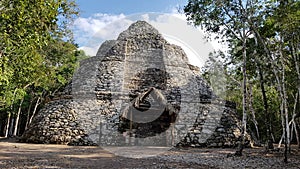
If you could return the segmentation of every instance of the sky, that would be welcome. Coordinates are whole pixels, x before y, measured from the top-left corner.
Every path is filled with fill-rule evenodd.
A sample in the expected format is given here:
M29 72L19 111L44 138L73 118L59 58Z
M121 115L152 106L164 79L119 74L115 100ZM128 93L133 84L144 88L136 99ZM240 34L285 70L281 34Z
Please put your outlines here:
M89 17L96 13L101 13L112 14L116 15L121 14L127 15L135 13L154 12L160 12L165 13L172 12L173 9L179 6L183 7L183 6L187 4L187 0L76 0L77 4L78 4L81 11L81 16L84 17Z
M80 16L75 20L73 28L75 41L79 46L79 48L85 51L85 53L94 57L99 47L104 40L116 39L118 34L127 29L129 25L138 20L145 20L153 26L171 43L181 46L187 55L191 64L202 67L209 54L214 49L220 49L224 47L219 44L215 41L208 43L204 39L203 31L199 29L187 24L185 15L178 13L178 9L182 9L187 4L187 0L76 0L80 11Z

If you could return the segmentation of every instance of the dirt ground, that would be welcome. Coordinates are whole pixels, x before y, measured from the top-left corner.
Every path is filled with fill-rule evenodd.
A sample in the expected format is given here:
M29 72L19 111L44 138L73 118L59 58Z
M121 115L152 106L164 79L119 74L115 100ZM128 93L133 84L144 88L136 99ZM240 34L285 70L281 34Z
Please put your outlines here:
M198 168L202 169L211 168L275 168L300 168L300 155L299 151L293 148L287 164L283 163L283 154L282 150L266 153L263 148L259 148L245 149L243 157L237 157L230 155L235 152L235 149L209 149L205 148L199 149L194 148L184 149L173 149L155 157L141 158L129 158L117 156L98 147L55 145L33 144L16 143L14 140L9 140L1 138L0 141L0 169L13 168L31 168L35 169L40 168L46 168L50 169L57 168L88 168L92 169L96 168L103 169L107 168L111 169L118 168Z

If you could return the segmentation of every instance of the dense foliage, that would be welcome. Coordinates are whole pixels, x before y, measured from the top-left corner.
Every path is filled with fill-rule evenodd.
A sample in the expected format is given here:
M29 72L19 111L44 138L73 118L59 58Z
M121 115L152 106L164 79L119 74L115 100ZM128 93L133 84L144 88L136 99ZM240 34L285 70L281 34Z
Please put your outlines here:
M82 55L82 51L77 51L77 48L73 41L70 25L79 12L73 0L37 0L33 1L29 0L0 0L0 96L0 136L20 135L31 120L40 105L44 104L48 98L52 96L62 87L68 83L72 76L77 63L78 56Z
M247 131L251 133L258 143L266 143L267 148L272 148L272 142L279 142L283 140L285 143L286 150L290 143L297 141L300 147L299 138L300 94L300 74L299 70L300 58L300 2L295 0L282 1L264 0L189 0L187 5L184 7L184 11L190 22L197 26L201 26L208 33L216 33L221 40L226 42L229 46L229 50L227 54L223 54L215 53L214 56L221 58L228 79L227 88L228 93L225 99L235 101L238 105L237 110L244 118L249 117L243 122L247 126ZM217 58L214 58L209 61L203 73L206 78L210 77L209 68Z

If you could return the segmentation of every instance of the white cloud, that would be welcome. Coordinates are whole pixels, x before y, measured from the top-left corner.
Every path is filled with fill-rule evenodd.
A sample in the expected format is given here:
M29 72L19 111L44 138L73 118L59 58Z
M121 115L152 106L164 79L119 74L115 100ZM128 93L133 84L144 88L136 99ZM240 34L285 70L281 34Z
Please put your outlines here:
M80 17L75 20L73 27L74 32L74 36L76 43L78 43L80 47L84 46L88 44L92 37L94 37L96 33L103 29L104 27L113 22L120 19L125 18L125 15L124 14L114 15L99 13L97 13L90 17L86 18ZM104 35L108 34L107 32L103 32Z
M195 29L196 28L186 23L186 15L178 13L178 10L174 8L171 14L155 14L151 13L132 15L126 16L123 14L118 15L114 15L99 13L87 18L79 18L75 21L74 26L75 41L80 45L80 49L84 50L87 54L91 56L95 56L99 47L104 40L116 39L119 33L127 29L130 24L137 20L144 20L148 22L152 25L162 33L169 41L173 39L171 43L177 44L183 48L186 52L188 56L191 63L198 66L203 66L204 62L208 57L208 53L213 51L213 49L218 50L226 50L226 46L222 45L215 40L206 43L203 35L204 31L199 28ZM170 36L168 38L166 36Z
M79 50L83 50L84 51L86 55L93 56L95 56L96 52L97 54L98 46L93 46L89 47L87 46L83 46L78 48Z
M227 53L228 48L228 44L223 42L224 43L218 42L223 40L222 39L216 40L218 39L215 39L218 35L214 33L212 35L211 33L211 38L206 40L209 41L206 43L210 43L216 51L220 50L225 53ZM179 12L178 7L173 7L171 11L172 15L184 20L187 20L187 16L186 18L185 14ZM197 27L197 28L201 33L205 35L206 34L204 30L199 27Z
M143 20L147 22L148 22L150 18L149 19L149 14L143 14L142 17Z

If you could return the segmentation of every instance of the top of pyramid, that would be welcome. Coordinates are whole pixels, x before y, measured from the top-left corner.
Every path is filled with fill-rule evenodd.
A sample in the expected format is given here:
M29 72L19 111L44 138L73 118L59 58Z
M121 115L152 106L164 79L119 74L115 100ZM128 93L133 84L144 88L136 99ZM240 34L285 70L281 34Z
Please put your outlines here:
M123 40L134 37L138 37L145 36L150 37L148 36L157 37L157 39L163 39L162 36L157 29L156 29L151 25L145 21L137 21L135 22L129 26L129 28L121 33L120 34L117 40Z

